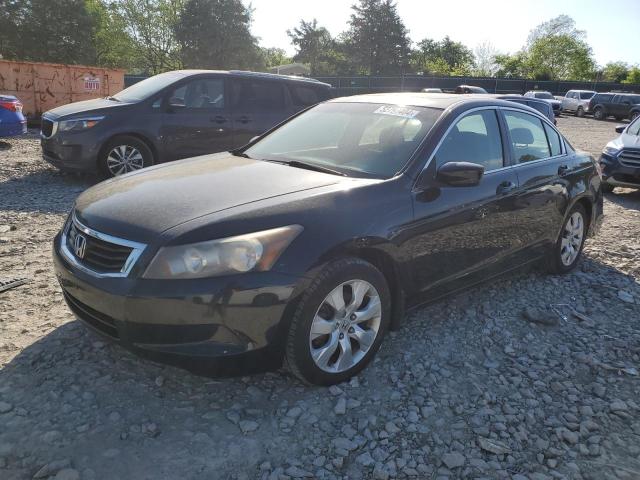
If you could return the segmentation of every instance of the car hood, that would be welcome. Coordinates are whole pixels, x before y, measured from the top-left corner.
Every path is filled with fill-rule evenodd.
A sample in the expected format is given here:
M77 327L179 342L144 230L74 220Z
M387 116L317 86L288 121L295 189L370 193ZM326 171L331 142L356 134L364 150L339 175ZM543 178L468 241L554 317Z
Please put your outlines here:
M53 119L79 114L88 113L92 113L95 111L102 111L114 108L120 108L130 104L121 102L100 98L98 99L94 99L71 103L66 105L60 106L46 112L44 115Z
M612 141L609 145L614 146L621 149L624 148L631 148L640 149L640 136L627 134L628 133L624 133Z
M148 242L161 233L180 224L206 215L241 206L253 207L249 205L266 199L331 185L350 180L343 177L273 163L234 156L228 153L223 153L193 158L154 167L103 182L89 189L78 197L75 208L76 216L80 222L96 231L136 241Z

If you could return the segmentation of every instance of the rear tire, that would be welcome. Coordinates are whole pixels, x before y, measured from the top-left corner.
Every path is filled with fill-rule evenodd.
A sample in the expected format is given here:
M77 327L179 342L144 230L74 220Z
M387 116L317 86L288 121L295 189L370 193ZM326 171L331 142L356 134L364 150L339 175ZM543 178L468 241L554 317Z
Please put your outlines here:
M640 112L636 111L632 112L631 111L630 117L630 121L632 122L636 120L640 115Z
M345 381L365 368L377 352L388 328L391 314L391 296L385 277L372 265L358 258L345 258L331 262L322 270L305 291L299 304L294 312L285 347L285 363L293 374L305 383L319 385L331 385Z
M106 178L110 178L141 169L153 165L154 161L153 153L147 144L141 140L135 137L127 135L124 135L115 137L105 144L101 151L98 160L98 167L101 174Z
M574 114L578 117L584 117L584 110L582 106L579 106Z
M601 107L596 107L594 110L594 118L597 120L604 120L605 118L604 109Z
M580 259L587 233L588 223L588 219L583 205L577 204L570 211L564 220L560 234L548 257L548 268L551 273L560 274L564 274L569 272L574 269Z

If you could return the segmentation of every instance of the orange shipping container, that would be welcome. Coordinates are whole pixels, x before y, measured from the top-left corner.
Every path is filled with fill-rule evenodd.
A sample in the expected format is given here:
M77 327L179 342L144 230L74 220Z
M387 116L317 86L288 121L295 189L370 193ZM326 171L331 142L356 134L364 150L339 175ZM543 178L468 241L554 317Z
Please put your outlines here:
M23 104L23 112L30 122L39 121L42 113L58 106L74 102L112 95L124 89L124 70L74 65L0 60L0 94L16 95Z

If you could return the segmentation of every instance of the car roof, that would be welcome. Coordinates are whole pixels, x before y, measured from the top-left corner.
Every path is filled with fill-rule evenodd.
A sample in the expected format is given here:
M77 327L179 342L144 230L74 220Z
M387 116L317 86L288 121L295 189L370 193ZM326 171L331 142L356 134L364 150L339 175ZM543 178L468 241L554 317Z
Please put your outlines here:
M568 90L568 92L572 92L587 93L598 93L592 90L576 89L570 89L572 90Z
M331 85L312 78L294 76L260 72L236 70L216 70L194 69L175 70L175 73L185 76L204 74L209 74L228 75L251 78L259 78L291 81L305 83L331 88Z
M476 106L513 106L513 103L495 97L491 94L477 94L469 95L444 93L403 92L399 93L385 93L358 95L327 100L331 103L369 103L398 105L446 109L454 105L461 104L473 104ZM520 107L528 109L525 105Z

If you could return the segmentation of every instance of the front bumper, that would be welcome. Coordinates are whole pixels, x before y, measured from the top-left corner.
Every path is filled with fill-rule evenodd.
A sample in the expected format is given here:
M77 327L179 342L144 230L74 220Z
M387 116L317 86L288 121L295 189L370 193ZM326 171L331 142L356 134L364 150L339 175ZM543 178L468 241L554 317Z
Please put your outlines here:
M41 143L43 159L55 167L65 171L85 172L96 171L97 167L97 160L100 144L94 133L90 131L84 132L77 132L71 133L57 132L51 137L47 138L41 136Z
M603 181L609 185L616 186L634 188L640 188L640 167L636 167L623 164L616 156L611 156L606 154L602 154L599 160L603 175Z
M200 374L230 375L273 370L281 365L288 313L294 302L296 288L300 278L273 272L263 272L225 277L194 280L152 280L133 278L97 278L74 267L60 254L60 235L54 241L54 268L68 306L76 316L93 330L128 349L153 360L182 367Z

